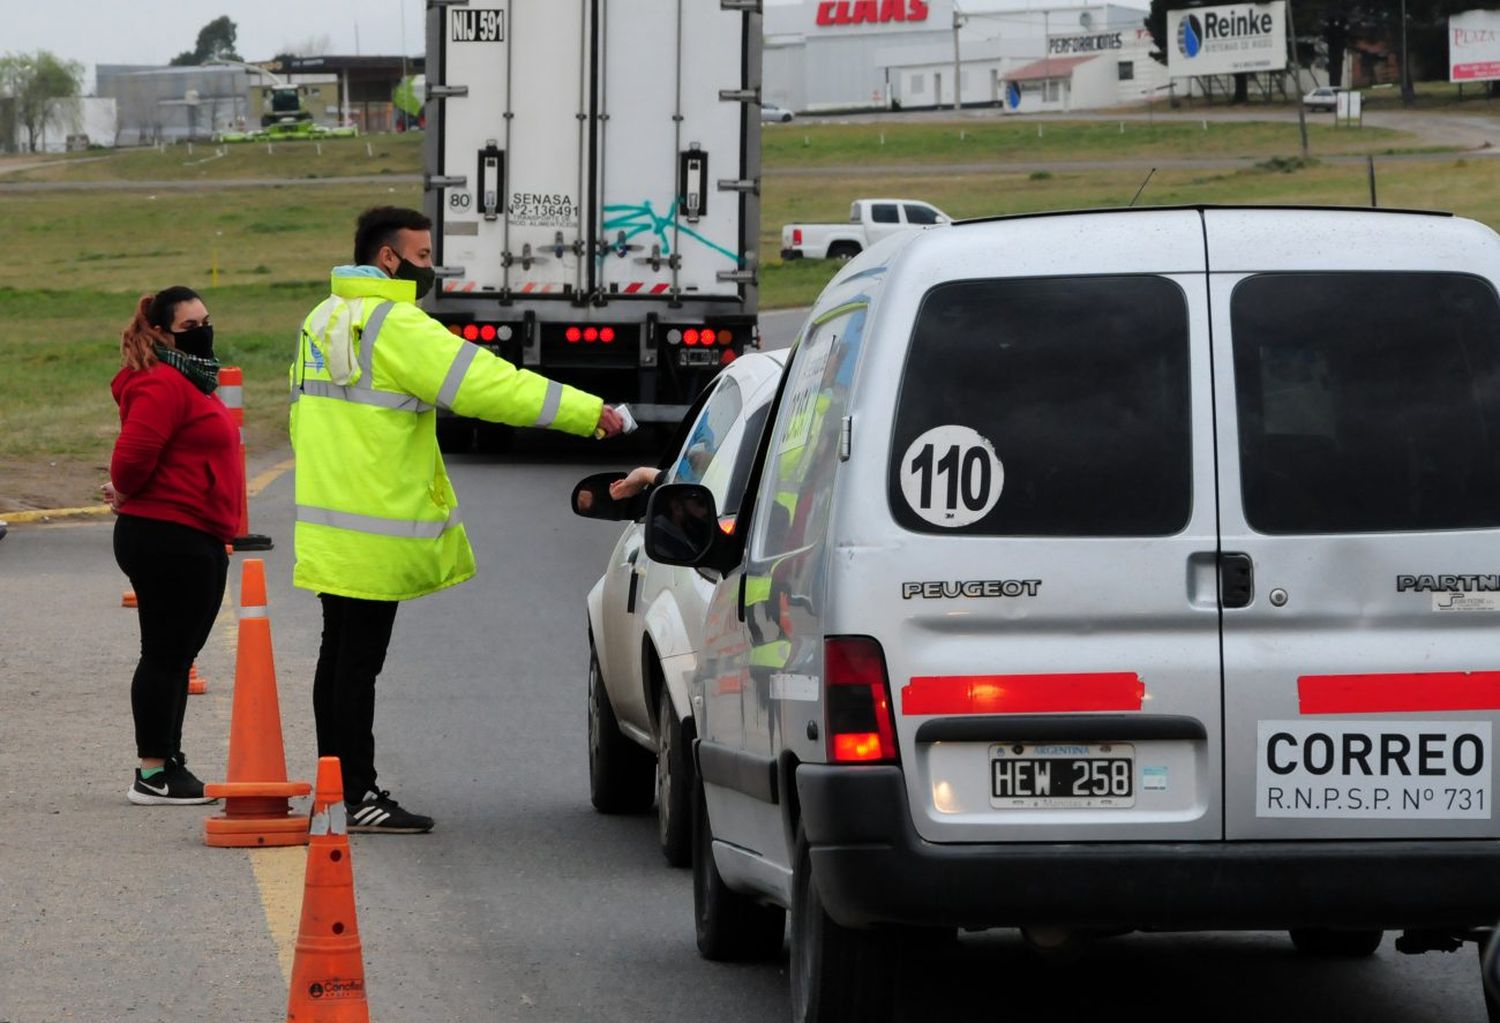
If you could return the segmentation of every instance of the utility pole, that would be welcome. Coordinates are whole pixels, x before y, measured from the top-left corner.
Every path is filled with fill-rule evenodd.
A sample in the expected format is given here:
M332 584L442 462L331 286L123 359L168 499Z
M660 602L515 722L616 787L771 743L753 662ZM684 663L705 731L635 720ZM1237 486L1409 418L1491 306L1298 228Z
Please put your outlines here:
M953 21L952 25L954 54L953 73L955 95L953 107L956 112L961 110L961 67L960 44L960 27L963 21L956 3L953 9ZM939 104L941 101L941 96L937 97Z
M1305 105L1302 98L1303 92L1300 77L1300 64L1297 57L1296 37L1292 1L1287 0L1288 39L1289 55L1292 64L1296 91L1296 103L1298 112L1302 159L1306 161L1309 156L1309 149Z
M1411 105L1414 101L1414 90L1409 70L1407 36L1407 15L1406 0L1401 0L1401 92L1403 105Z

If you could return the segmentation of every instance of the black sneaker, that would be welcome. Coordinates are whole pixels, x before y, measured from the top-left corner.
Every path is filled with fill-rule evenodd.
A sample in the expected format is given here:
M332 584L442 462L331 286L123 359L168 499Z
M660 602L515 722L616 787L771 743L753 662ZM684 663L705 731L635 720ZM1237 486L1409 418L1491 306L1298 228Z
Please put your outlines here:
M179 751L168 758L166 770L176 774L190 784L201 790L204 783L186 767L185 755Z
M163 770L148 779L143 778L140 770L136 768L134 783L126 794L129 801L138 805L198 805L212 803L217 800L204 794L204 784L189 772L169 759Z
M430 831L435 823L432 818L404 810L390 796L389 790L370 790L359 802L347 802L349 832L374 833L425 833Z

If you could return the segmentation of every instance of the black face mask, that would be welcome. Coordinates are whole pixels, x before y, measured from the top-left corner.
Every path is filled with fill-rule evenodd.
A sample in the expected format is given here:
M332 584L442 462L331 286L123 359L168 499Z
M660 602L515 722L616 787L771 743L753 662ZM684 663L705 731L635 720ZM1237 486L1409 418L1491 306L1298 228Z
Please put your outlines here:
M420 300L431 291L435 281L435 270L431 267L422 267L412 263L403 257L399 257L400 262L393 276L397 279L405 280L414 282L416 286L416 298Z
M180 352L200 358L209 359L213 358L214 328L212 324L204 324L181 332L171 332L175 346Z

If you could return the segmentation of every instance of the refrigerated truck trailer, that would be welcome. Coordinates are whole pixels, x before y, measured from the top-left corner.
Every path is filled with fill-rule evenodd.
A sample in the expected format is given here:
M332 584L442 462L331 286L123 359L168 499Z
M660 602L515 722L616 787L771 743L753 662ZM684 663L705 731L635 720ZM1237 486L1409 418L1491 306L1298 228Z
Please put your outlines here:
M510 361L617 402L628 402L641 423L675 423L712 375L757 341L761 43L761 0L428 0L425 204L433 225L438 284L423 305L454 332ZM447 418L438 424L446 448L465 447L473 434L465 421Z

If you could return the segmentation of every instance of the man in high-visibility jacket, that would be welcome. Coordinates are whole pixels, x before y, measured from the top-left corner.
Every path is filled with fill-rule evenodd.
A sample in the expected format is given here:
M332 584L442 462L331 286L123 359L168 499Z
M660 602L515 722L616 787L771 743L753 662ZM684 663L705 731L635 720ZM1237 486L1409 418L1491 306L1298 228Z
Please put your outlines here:
M433 819L404 809L376 784L373 729L375 680L382 669L398 604L463 582L475 575L475 562L436 440L436 409L511 425L545 427L583 436L619 434L622 419L599 398L518 368L458 338L415 304L432 286L430 219L415 210L381 207L364 212L355 231L355 265L334 268L331 294L306 316L291 371L291 435L296 464L295 585L318 593L323 607L323 630L313 694L319 755L340 757L351 831L426 832Z

